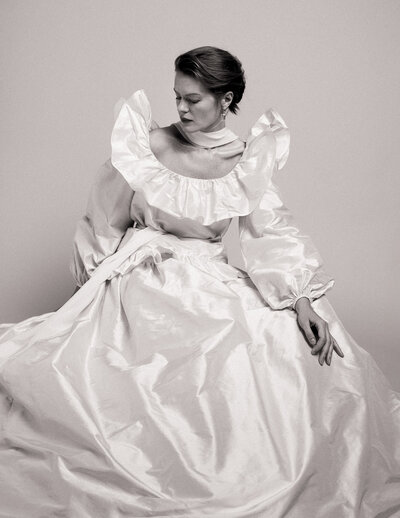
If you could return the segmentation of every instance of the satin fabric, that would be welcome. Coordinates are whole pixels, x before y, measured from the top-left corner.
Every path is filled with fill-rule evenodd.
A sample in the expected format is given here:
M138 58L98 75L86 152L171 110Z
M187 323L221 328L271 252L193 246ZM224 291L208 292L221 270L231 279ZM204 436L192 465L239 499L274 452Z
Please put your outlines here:
M241 161L227 176L213 180L190 179L166 169L151 152L148 132L155 126L146 94L141 89L119 106L112 134L112 156L100 170L91 192L86 213L78 224L73 244L72 273L81 289L58 311L0 327L1 446L0 451L0 518L68 517L77 518L168 517L258 518L379 518L400 516L400 395L394 392L371 356L349 335L325 295L335 281L323 271L322 261L310 239L298 232L273 183L273 174L287 162L290 132L276 110L268 109L251 128ZM330 367L318 365L299 329L293 305L299 296L308 296L344 352L344 359L334 356ZM230 266L222 239L233 216L239 216L240 240L247 271Z
M232 142L240 138L231 130L225 126L219 130L207 132L201 131L190 132L186 131L185 125L180 121L173 124L178 130L182 134L186 140L196 146L207 148L212 148L221 146Z

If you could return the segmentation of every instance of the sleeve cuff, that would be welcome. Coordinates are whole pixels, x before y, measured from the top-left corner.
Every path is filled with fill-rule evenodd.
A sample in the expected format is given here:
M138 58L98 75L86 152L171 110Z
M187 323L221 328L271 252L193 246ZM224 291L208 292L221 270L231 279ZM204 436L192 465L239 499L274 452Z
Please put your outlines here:
M300 298L307 298L310 302L311 303L313 299L310 296L306 295L302 294L304 295L300 295L295 298L291 305L291 309L294 311L295 311L295 307L297 302Z

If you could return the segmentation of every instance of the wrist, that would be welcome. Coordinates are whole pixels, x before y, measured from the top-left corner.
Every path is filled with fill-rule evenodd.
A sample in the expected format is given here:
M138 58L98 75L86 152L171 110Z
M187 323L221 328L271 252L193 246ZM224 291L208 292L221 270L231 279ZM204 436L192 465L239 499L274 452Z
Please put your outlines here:
M303 297L298 298L295 303L293 307L294 311L298 312L305 308L311 308L311 303L310 299L306 296L301 296Z

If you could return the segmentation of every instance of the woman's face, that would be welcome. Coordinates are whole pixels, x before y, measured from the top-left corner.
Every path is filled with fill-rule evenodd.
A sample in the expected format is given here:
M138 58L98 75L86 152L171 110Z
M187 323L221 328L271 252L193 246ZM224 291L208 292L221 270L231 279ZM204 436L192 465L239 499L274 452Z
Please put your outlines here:
M189 132L201 131L205 132L216 131L224 127L225 123L221 115L222 105L222 101L204 87L200 81L177 70L175 77L174 89L176 96L176 101L178 113L186 131Z

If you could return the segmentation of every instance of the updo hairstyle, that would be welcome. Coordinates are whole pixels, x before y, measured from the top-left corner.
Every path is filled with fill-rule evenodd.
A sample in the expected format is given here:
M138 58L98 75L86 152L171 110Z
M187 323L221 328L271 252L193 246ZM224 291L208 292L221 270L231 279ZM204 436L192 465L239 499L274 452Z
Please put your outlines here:
M239 109L238 104L242 98L245 88L246 81L244 71L241 63L237 58L227 51L211 46L202 46L179 55L175 60L175 71L179 71L198 80L213 94L218 97L230 91L233 93L233 99L229 106L229 110L235 115Z

